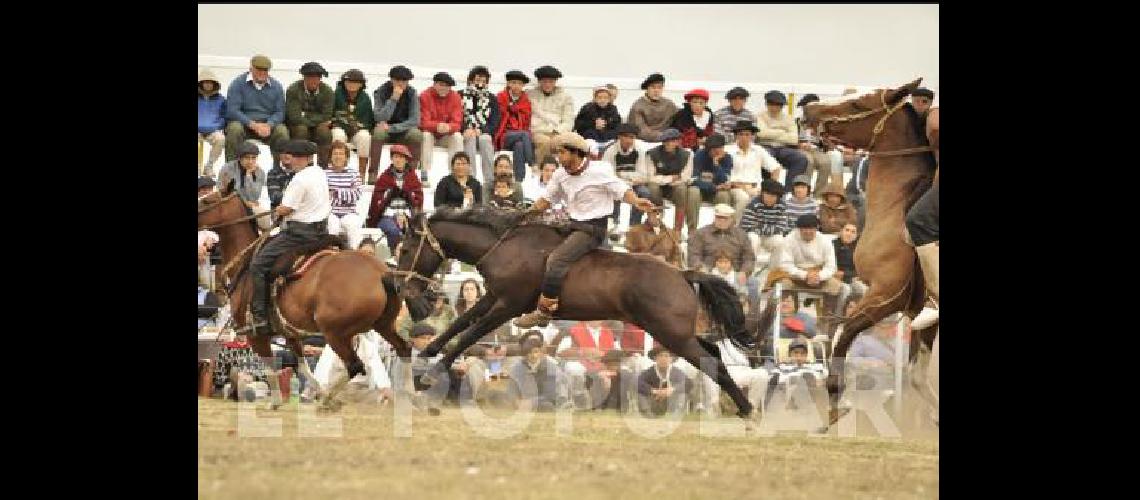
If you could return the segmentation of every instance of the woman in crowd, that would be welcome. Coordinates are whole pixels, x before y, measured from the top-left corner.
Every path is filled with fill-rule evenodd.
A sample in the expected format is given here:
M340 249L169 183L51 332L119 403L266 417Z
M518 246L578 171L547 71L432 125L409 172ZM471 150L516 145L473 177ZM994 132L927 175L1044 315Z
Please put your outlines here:
M481 184L471 174L470 157L464 152L456 152L451 159L451 173L442 178L435 192L434 202L437 209L446 206L457 208L470 208L483 203L483 196Z

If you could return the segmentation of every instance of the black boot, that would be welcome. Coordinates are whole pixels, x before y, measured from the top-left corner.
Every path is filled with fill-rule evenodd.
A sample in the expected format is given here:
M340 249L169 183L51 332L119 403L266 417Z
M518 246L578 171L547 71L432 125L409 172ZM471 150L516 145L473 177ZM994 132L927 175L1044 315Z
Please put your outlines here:
M266 278L258 273L254 273L251 277L253 290L250 305L250 313L253 318L249 327L253 330L252 334L255 335L269 330L268 313L269 306L268 295L268 284Z

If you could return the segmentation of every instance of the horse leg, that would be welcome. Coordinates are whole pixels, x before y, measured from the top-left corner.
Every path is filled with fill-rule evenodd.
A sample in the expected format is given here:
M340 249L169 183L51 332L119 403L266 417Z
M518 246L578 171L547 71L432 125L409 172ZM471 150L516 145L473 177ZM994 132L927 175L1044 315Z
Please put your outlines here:
M422 351L421 355L425 357L433 357L439 353L442 349L453 337L466 329L480 316L484 315L496 301L492 294L488 293L482 297L466 311L452 322L446 330L438 336Z
M322 389L320 384L316 379L311 370L305 358L304 353L302 339L295 337L290 337L288 342L298 361L298 370L302 379L304 379L307 385L311 385L317 394L321 393Z
M336 402L336 398L350 380L358 374L364 373L364 365L357 355L351 344L351 340L356 334L345 332L330 332L325 334L328 343L343 362L347 372L331 383L323 401L323 409L335 409L340 406Z
M276 410L283 404L278 376L278 372L275 368L276 358L273 354L269 343L270 337L267 335L257 335L252 338L250 342L254 351L260 358L265 370L270 391L271 400L270 409Z
M448 352L422 376L421 380L425 383L434 385L436 381L434 373L445 374L447 367L450 367L457 357L486 334L493 330L511 318L525 311L525 307L511 307L500 300L496 300L487 313L481 317L461 335L456 347Z

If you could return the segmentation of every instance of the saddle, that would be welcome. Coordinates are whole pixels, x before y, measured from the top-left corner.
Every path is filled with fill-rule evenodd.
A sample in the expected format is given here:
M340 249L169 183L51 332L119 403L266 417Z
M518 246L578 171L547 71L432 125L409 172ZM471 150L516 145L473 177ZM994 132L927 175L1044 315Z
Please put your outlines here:
M321 239L309 244L289 251L280 256L275 263L271 271L271 277L283 277L286 283L290 283L303 277L306 271L317 261L323 257L337 253L345 249L346 245L344 239L338 235L323 235Z

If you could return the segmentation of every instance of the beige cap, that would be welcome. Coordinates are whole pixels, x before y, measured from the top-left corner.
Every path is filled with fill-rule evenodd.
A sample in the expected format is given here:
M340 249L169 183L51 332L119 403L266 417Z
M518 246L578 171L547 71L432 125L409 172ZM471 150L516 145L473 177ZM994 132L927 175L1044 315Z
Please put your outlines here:
M734 215L736 211L732 206L722 203L716 205L714 209L715 211L715 216L726 217L730 217Z

